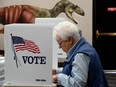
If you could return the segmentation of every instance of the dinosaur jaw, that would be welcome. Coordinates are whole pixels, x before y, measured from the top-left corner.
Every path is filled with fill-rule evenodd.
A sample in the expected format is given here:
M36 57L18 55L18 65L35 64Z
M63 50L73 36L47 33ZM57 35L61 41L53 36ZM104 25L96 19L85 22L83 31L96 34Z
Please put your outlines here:
M73 7L69 6L68 5L65 9L65 13L69 19L70 18L74 23L78 24L78 22L73 18L72 13L74 12L78 14L79 15L84 16L85 14L84 10L82 10L79 6L75 5L75 7L73 4Z
M78 22L74 19L72 15L72 11L65 10L65 13L69 19L70 19L76 24L78 24Z

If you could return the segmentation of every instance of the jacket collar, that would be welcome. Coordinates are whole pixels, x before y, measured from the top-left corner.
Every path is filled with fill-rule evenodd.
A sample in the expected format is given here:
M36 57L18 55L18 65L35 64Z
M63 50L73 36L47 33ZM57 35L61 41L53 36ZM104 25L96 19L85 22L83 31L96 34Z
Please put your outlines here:
M86 41L82 36L79 41L76 42L72 48L68 51L66 61L64 62L69 62L75 54L75 52L76 54L78 50Z

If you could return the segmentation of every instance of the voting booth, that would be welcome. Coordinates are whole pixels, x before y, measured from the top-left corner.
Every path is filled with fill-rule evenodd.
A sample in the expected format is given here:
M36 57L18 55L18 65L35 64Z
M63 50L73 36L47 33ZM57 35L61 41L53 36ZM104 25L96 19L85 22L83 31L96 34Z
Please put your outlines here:
M8 85L17 87L16 86L16 85L21 86L29 86L27 87L33 86L31 87L37 86L42 87L46 85L48 87L54 87L52 84L52 67L53 49L53 32L52 27L53 29L54 24L46 24L45 26L41 24L8 24L10 25L5 25L4 43L5 45L5 81L4 86L6 86L7 87Z
M59 49L59 46L54 37L53 40L53 49L54 47L53 52L53 68L57 68L58 65L55 63L58 62L58 59L63 59L63 61L66 57L66 53L61 49ZM36 18L35 20L35 24L45 24L45 26L49 24L52 24L54 26L63 21L66 21L66 19L62 17L58 17L60 18Z

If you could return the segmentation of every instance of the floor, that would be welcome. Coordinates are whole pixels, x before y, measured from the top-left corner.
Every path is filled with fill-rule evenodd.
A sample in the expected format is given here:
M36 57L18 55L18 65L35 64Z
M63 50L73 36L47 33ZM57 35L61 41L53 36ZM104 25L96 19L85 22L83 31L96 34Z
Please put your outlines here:
M109 87L116 87L116 70L104 70L104 71L106 75L107 80L109 84Z

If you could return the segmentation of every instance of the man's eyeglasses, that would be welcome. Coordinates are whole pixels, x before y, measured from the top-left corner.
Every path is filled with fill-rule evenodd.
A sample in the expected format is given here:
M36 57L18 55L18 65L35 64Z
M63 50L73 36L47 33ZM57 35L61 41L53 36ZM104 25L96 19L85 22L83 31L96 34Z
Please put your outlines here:
M60 48L61 48L61 47L63 43L69 41L67 40L62 40L62 41L58 43Z

